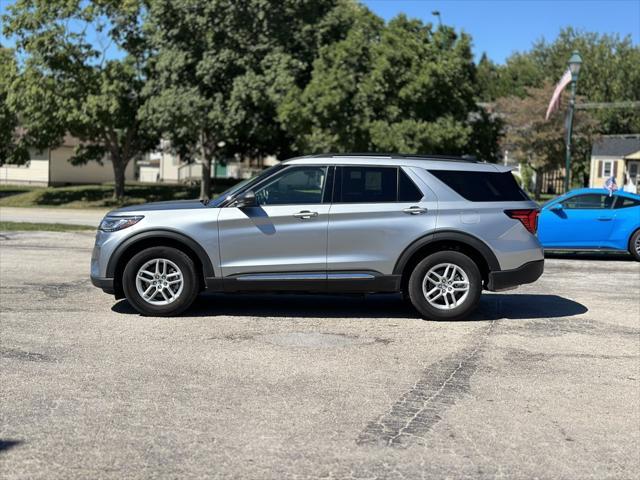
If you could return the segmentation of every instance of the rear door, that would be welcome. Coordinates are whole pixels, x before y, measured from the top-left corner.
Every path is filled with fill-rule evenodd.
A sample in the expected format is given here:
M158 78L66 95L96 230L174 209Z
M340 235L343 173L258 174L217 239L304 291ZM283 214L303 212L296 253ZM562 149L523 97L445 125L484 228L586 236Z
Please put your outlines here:
M544 209L539 231L539 237L545 248L599 248L608 241L612 230L615 211L612 208L614 197L605 194L595 193L587 193L573 196L563 200L561 209L555 209L551 206Z
M329 278L340 273L372 272L376 274L392 274L395 263L404 249L417 238L436 227L437 202L434 195L409 168L390 166L344 166L336 167L334 197L329 216L327 266Z

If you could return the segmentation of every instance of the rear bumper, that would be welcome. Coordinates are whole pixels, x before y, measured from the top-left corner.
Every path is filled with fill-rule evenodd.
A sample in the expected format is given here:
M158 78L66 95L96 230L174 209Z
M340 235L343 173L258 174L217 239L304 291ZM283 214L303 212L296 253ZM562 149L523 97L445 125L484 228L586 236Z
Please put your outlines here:
M91 281L93 285L97 287L102 289L106 293L111 294L115 294L114 283L114 278L107 278L91 276Z
M487 290L494 291L502 290L512 288L520 285L534 282L542 275L544 268L544 260L538 260L529 262L515 269L490 272L488 277Z

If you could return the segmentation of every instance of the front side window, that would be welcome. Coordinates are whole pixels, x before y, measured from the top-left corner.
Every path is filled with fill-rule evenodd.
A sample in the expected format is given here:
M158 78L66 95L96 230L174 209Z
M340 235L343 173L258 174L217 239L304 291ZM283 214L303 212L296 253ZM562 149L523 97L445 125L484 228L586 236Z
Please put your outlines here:
M615 197L604 194L585 194L583 195L576 195L562 202L563 208L568 209L607 209L611 208Z
M394 167L341 167L341 175L338 201L342 203L372 203L393 202L397 202L397 180L398 170Z
M317 166L309 166L307 167L293 167L285 170L261 187L255 191L256 198L258 205L279 205L302 204L321 204L326 181L327 167Z

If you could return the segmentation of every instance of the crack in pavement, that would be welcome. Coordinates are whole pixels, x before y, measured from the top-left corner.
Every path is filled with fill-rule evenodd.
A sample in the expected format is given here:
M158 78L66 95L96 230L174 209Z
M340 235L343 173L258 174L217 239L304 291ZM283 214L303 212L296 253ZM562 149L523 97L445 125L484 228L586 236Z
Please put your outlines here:
M492 321L473 345L443 359L426 368L416 383L393 404L388 411L375 420L368 423L356 440L356 444L363 446L405 447L415 442L424 442L424 435L430 431L432 427L440 421L444 412L469 391L471 378L477 371L481 352L494 327L495 321Z

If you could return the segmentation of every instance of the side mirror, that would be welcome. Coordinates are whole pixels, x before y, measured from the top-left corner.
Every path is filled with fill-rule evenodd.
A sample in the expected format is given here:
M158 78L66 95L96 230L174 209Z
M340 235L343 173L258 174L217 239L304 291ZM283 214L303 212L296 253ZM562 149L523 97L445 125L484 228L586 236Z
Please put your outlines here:
M257 205L255 194L251 189L239 197L236 201L234 205L235 207L240 208L253 207Z
M562 203L557 203L550 207L550 210L555 211L559 211L563 210L563 208Z

